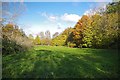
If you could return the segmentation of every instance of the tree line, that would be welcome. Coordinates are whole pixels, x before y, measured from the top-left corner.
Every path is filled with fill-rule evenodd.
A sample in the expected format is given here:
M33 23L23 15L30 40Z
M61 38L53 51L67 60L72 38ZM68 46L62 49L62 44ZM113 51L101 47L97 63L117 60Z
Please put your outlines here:
M51 45L51 35L49 30L48 29L45 33L43 32L38 33L40 34L36 34L38 35L34 38L32 34L29 35L29 39L34 43L32 44L39 45Z
M4 54L18 53L21 52L28 50L30 48L35 45L43 45L60 46L64 46L82 48L117 48L120 46L119 42L120 42L120 28L119 24L120 22L119 17L120 11L119 13L120 6L120 2L113 2L109 4L108 4L105 10L100 10L94 14L92 15L83 15L81 19L75 24L74 28L69 27L66 29L61 33L56 32L56 33L53 34L52 39L50 35L51 35L49 30L44 33L45 32L40 32L34 39L31 33L28 37L21 28L15 24L11 23L3 24L1 22L0 27L1 29L2 27L2 31L1 35L3 35L0 37L2 40L2 50Z
M78 21L74 27L75 28L68 28L61 34L55 38L53 39L53 43L57 44L58 45L65 45L71 47L89 48L118 48L120 45L119 46L120 38L120 31L119 27L120 28L119 24L120 22L119 17L120 11L119 13L120 6L120 2L114 2L112 3L111 3L107 5L105 10L101 9L93 15L83 15L81 19Z

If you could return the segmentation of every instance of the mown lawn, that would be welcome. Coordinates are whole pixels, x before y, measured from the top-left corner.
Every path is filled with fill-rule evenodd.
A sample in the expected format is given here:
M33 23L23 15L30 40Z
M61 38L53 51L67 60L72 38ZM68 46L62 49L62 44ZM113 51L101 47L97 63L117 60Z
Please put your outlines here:
M3 69L2 76L4 78L117 78L118 76L118 55L117 50L113 50L97 49L88 49L90 48L84 49L72 48L62 47L54 46L56 47L48 46L36 46L35 48L25 53L21 53L5 56L3 56L2 71Z

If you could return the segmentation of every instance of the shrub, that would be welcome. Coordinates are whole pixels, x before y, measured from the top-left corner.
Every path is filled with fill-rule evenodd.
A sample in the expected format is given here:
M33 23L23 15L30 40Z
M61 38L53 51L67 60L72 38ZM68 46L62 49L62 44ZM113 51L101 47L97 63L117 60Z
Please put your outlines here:
M3 30L2 37L2 54L6 54L4 55L8 54L12 54L26 51L27 50L33 46L33 45L30 39L28 39L28 38L24 33L24 32L19 29L17 29L13 26L15 25L5 25L7 26L3 26L2 29ZM13 30L10 29L11 27L12 29Z
M72 48L76 46L76 44L74 43L70 43L69 41L68 46Z

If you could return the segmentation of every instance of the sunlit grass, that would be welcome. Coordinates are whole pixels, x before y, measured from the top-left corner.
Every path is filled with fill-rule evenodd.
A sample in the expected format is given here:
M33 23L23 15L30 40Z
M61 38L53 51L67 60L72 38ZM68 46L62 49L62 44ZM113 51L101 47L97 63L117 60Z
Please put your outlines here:
M93 49L86 48L86 49L71 48L59 46L36 46L35 48L27 52L15 54L6 56L3 57L3 78L66 78L105 78L114 78L118 77L118 55L116 50L95 49Z

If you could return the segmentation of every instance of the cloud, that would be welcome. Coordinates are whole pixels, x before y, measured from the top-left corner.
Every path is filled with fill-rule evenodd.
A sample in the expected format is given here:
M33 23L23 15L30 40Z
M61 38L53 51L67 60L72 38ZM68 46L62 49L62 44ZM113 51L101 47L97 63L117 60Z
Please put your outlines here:
M57 20L57 16L49 14L48 14L45 12L44 12L40 14L48 19L48 20L53 22Z
M39 24L31 24L31 26L27 28L24 28L24 30L27 36L30 34L31 34L35 37L37 35L41 32L45 32L45 31L49 30L51 34L51 36L56 32L62 33L60 32L62 32L62 28L60 29L58 29L58 24L60 27L63 26L61 23L56 24L58 23L54 23L50 24L50 22L46 22L48 23L43 24L45 23ZM44 26L44 27L43 28L43 26Z
M57 20L57 16L50 16L47 18L51 21L56 21Z
M48 20L53 22L58 21L71 22L77 22L80 18L81 20L81 16L76 14L71 14L65 13L61 15L58 16L58 15L49 14L45 12L41 13L42 16L47 18Z
M71 14L65 13L65 14L61 16L61 20L69 22L76 22L82 17L76 14Z

